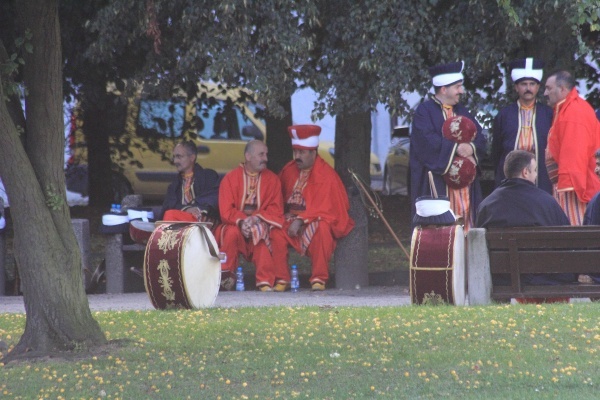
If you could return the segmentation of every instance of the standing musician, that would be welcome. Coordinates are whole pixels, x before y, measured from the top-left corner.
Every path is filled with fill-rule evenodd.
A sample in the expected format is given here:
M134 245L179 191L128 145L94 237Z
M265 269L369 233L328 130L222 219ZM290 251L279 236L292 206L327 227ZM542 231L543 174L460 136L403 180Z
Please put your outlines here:
M514 89L518 96L518 100L501 110L495 118L493 126L492 157L495 168L495 185L499 186L504 178L504 164L507 154L514 150L525 150L533 153L538 167L537 186L552 195L552 185L548 176L545 163L545 153L549 129L552 123L552 109L536 100L543 74L543 63L540 59L528 58L513 61L510 65L511 69L511 77L514 83Z
M476 209L482 198L478 170L473 181L460 188L449 187L444 178L457 166L453 163L459 160L464 165L473 168L478 165L485 152L486 144L485 138L481 133L482 128L460 102L461 96L464 92L463 83L463 61L435 66L429 69L435 92L432 96L417 107L412 126L410 157L412 215L414 219L416 198L431 194L428 176L430 170L433 175L433 180L438 194L449 198L452 211L456 216L464 218L465 230L474 225ZM463 116L471 120L476 126L475 138L469 143L457 143L443 136L442 130L445 120L455 116Z
M551 181L555 185L553 194L569 218L571 225L582 225L584 215L587 204L600 189L600 182L594 172L595 166L594 153L600 146L600 124L590 104L579 96L576 86L576 81L568 71L559 71L550 75L546 82L545 95L548 99L548 104L554 108L553 122L549 134L546 155L546 163Z

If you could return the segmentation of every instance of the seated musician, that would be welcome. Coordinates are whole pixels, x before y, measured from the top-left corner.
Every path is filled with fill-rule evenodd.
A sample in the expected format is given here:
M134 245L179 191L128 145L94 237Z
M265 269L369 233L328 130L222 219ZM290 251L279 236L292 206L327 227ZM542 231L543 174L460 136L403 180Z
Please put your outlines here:
M221 251L226 253L227 259L222 265L222 289L231 290L235 283L234 275L238 262L239 253L256 265L256 286L262 292L274 291L283 292L288 288L290 279L287 265L277 265L273 260L272 252L274 248L285 248L287 244L283 235L274 233L281 230L283 223L283 203L280 182L276 174L267 169L267 146L261 141L253 140L247 143L244 153L245 162L227 174L222 180L219 191L219 206L222 224L217 227L215 235Z
M311 287L313 291L323 291L329 277L329 261L335 248L337 240L347 235L354 228L354 222L349 215L349 202L346 190L339 176L317 153L321 127L314 125L296 125L288 127L288 132L291 138L294 159L284 166L279 176L281 181L285 206L285 223L283 231L287 241L299 254L309 256L312 263ZM287 265L288 252L287 247L274 249L274 258L277 265Z
M554 226L570 226L569 220L560 206L552 196L535 185L537 177L537 163L534 154L523 150L513 150L506 156L504 167L504 173L506 177L490 196L483 200L479 207L477 214L477 227L485 228L496 227ZM549 285L574 282L576 278L573 274L567 273L565 274L526 274L523 278L525 283L535 285ZM547 301L564 301L564 299L544 299Z
M183 141L176 145L173 152L173 162L179 173L173 182L169 185L159 218L166 221L211 222L215 223L219 219L218 205L219 176L214 170L202 168L196 161L198 151L196 145L191 141Z

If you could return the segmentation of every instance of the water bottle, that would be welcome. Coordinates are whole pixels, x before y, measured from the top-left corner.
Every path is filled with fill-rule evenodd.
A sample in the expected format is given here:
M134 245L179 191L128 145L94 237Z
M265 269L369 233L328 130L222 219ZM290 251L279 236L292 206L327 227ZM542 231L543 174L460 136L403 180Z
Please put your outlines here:
M115 205L116 207L116 212L117 214L121 214L121 204L117 204Z
M115 204L111 204L110 211L110 213L115 214L117 213L117 205Z
M239 266L236 273L236 291L243 291L245 290L244 281L243 271L241 266Z
M299 282L297 266L296 265L292 265L291 270L291 292L298 292L300 286Z

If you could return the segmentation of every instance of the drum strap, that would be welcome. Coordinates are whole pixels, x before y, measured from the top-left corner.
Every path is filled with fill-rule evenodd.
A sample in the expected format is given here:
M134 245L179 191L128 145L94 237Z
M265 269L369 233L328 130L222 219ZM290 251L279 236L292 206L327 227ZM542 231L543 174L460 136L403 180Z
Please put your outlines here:
M212 257L219 258L219 255L212 243L206 231L207 227L203 224L196 224L185 222L183 223L176 223L172 224L165 228L165 230L176 230L181 229L187 227L191 225L196 225L199 229L208 246L209 252Z
M209 252L212 257L219 258L218 252L216 250L213 245L211 240L206 231L207 227L203 225L199 226L200 231L204 237L205 240L209 249Z

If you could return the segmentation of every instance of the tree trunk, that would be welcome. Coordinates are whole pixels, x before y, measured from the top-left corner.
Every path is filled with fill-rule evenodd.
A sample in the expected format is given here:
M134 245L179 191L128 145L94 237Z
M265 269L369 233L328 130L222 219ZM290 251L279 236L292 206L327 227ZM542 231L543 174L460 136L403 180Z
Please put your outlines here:
M352 169L356 173L365 181L367 188L370 182L369 163L371 136L371 116L369 111L339 114L336 118L335 147L335 161L336 169L347 189L350 202L350 215L354 220L356 225L349 235L338 241L335 253L335 283L337 288L346 289L368 286L368 221L364 206L361 201L360 192L352 182L348 169Z
M0 137L0 172L9 195L14 226L14 251L23 287L26 316L25 331L19 342L4 361L23 356L43 356L52 352L105 343L106 339L98 324L92 317L82 283L81 258L71 223L66 199L63 166L62 65L58 8L58 0L24 0L17 3L22 33L27 27L33 34L31 41L34 52L25 54L24 80L28 90L26 101L27 125L26 150L22 145L14 123L10 116L4 101L0 101L0 128L3 133Z
M285 164L291 160L292 154L291 141L287 132L288 126L292 125L291 104L291 96L282 105L286 113L286 116L282 118L278 118L268 115L266 117L267 139L266 143L269 149L268 160L268 165L269 169L277 173L282 169Z

